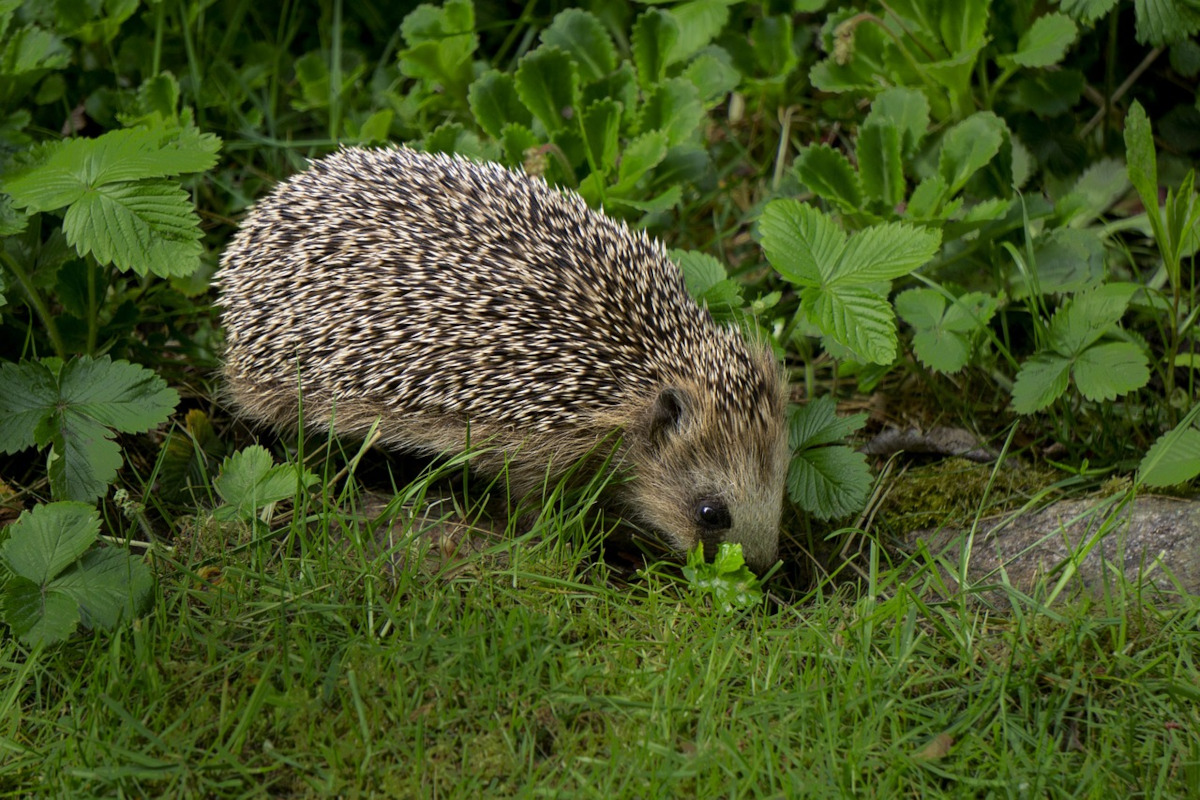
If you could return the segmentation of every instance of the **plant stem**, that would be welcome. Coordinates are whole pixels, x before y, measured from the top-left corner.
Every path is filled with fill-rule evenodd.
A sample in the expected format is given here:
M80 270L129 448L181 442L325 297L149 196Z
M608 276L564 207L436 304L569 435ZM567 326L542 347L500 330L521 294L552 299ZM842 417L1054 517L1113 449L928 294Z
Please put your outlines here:
M66 349L56 324L54 316L50 312L43 299L36 289L29 275L19 263L8 253L0 249L0 258L16 278L24 290L28 301L42 322L58 357L65 359L67 355Z

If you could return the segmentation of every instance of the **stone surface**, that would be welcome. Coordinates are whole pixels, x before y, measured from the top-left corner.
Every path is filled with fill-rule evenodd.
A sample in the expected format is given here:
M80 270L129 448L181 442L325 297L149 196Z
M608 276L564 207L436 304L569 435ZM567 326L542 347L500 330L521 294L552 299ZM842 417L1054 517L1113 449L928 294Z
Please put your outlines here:
M984 521L976 532L968 564L968 579L975 588L996 587L1002 583L1001 566L1009 583L1022 592L1029 593L1041 582L1053 587L1074 558L1075 572L1067 586L1068 595L1078 589L1097 597L1120 571L1131 582L1161 589L1164 596L1179 593L1200 594L1200 501L1144 496L1122 506L1117 498L1059 501L1037 512ZM931 552L958 564L969 530L917 530L906 537L909 550L923 539ZM945 569L941 570L949 588L957 590L957 583ZM992 600L1003 595L993 591Z

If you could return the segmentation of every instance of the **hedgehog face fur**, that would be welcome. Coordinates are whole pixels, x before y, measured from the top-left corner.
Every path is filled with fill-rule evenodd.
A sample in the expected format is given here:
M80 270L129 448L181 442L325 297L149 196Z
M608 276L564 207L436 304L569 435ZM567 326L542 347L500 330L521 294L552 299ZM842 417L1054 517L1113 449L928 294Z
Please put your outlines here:
M377 421L386 444L432 455L464 447L467 438L490 447L473 461L477 469L494 474L507 462L509 483L518 497L568 469L616 431L622 433L616 459L630 478L613 487L611 501L628 519L651 530L680 552L703 542L708 552L722 541L740 542L748 564L761 572L775 561L787 459L786 388L779 367L765 348L750 349L736 331L718 326L687 294L681 275L659 244L588 208L579 196L550 189L542 181L494 165L394 148L377 150L343 149L282 184L254 208L224 254L217 280L227 340L225 383L232 400L249 417L278 425L296 425L301 395L306 426L362 436Z

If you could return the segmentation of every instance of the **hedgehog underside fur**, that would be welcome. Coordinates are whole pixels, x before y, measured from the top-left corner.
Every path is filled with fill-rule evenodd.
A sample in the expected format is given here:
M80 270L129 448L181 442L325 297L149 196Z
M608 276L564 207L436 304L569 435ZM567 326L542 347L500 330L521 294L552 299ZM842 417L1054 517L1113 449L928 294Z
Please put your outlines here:
M678 550L722 540L741 541L748 562L760 570L775 560L787 448L783 422L786 390L779 367L765 348L751 350L736 331L718 326L686 293L680 273L657 243L588 208L581 199L501 167L399 148L379 150L344 149L284 183L254 208L224 254L217 280L227 340L224 385L244 415L276 425L296 425L303 404L304 426L362 436L376 423L385 443L431 455L461 449L470 440L486 449L472 460L477 470L496 473L504 463L512 490L523 493L566 471L615 431L621 432L617 460L632 476L614 488L614 501L631 521L652 529ZM697 509L710 499L729 509L730 523L720 528L698 523Z

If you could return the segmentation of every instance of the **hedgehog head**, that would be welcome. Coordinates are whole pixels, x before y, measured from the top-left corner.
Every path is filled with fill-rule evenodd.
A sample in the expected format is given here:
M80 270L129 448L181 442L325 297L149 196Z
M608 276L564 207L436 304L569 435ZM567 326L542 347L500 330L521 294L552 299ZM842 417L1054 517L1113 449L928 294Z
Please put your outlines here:
M669 381L640 413L638 425L625 433L631 442L632 477L622 488L625 504L639 523L659 534L671 547L684 552L702 543L709 559L722 542L740 543L746 563L759 574L776 562L789 445L785 425L786 387L775 361L766 352L752 361L759 385L736 405L708 386Z

